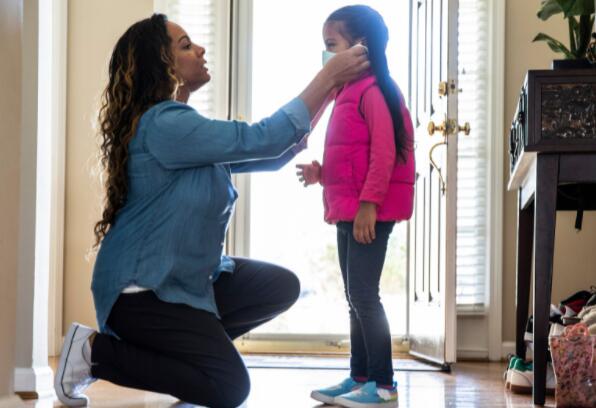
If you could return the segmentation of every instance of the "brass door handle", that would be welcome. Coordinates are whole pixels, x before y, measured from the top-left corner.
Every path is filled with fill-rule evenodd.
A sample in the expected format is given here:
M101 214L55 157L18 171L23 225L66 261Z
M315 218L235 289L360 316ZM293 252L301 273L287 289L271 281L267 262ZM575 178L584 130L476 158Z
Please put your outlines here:
M445 137L447 134L447 126L445 120L442 124L438 125L435 124L434 121L430 121L427 128L428 132L430 136L435 135L433 134L437 131L441 132Z
M469 122L465 122L464 125L464 126L459 125L457 126L458 132L464 132L464 135L468 136L470 134L471 128Z
M459 132L463 132L466 136L470 134L471 128L469 122L465 122L463 126L457 124L455 120L451 119L442 123L438 125L433 122L435 121L430 121L427 128L429 135L432 136L437 131L441 132L445 136Z

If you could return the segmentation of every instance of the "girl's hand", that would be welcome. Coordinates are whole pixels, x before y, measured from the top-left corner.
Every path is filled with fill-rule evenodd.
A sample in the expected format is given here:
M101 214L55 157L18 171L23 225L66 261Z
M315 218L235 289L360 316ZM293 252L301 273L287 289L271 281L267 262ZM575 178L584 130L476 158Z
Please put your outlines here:
M299 178L299 181L303 183L305 187L309 185L314 184L320 182L321 176L321 166L319 162L315 160L310 164L299 164L295 166L299 169L296 174Z
M353 232L354 238L358 243L365 244L370 244L375 238L375 228L377 213L376 204L368 202L361 202L359 209L354 221Z

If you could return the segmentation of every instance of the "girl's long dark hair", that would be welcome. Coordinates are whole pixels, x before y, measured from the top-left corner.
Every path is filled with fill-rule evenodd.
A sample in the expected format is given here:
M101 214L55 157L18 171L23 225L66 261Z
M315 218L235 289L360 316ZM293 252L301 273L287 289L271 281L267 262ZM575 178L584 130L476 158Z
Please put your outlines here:
M364 39L368 50L368 55L373 73L390 111L394 129L394 134L397 156L405 162L408 148L402 114L402 100L399 90L390 76L386 55L386 49L388 41L388 29L381 15L375 10L368 6L362 5L352 5L343 7L335 11L327 18L326 22L338 22L343 23L343 35L353 43L357 40Z
M100 162L105 180L105 203L101 220L96 223L94 230L97 247L109 229L114 225L117 214L124 204L127 196L128 186L127 171L128 145L135 133L138 122L143 113L155 104L173 98L179 84L174 72L174 59L170 48L171 40L167 32L167 17L162 14L155 14L149 18L139 21L128 28L115 45L109 64L109 81L103 93L99 115L100 151Z

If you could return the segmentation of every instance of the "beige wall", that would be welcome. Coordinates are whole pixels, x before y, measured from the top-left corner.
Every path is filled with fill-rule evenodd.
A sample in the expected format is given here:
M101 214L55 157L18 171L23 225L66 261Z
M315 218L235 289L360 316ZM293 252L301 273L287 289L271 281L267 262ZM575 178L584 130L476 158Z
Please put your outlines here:
M535 16L540 0L508 0L506 7L505 82L505 129L508 131L516 106L519 90L527 70L549 68L552 59L559 58L543 43L531 43L532 38L540 31L547 33L568 44L567 26L562 17L552 17L552 21L542 22ZM578 235L574 229L575 213L558 213L556 231L554 276L553 281L553 303L557 303L563 298L576 291L596 284L596 216L592 213L585 213L583 229ZM515 337L515 288L516 250L515 246L517 210L515 193L507 192L504 199L503 310L503 341L512 341ZM508 181L508 157L505 157L505 181ZM506 136L504 134L505 152L509 151Z
M16 301L16 279L18 267L18 229L20 189L19 185L21 118L21 51L20 47L22 26L20 0L0 0L0 53L2 60L0 67L0 87L2 94L0 101L0 186L2 186L2 198L0 202L0 279L0 298L2 302L0 309L0 367L0 405L9 405L17 402L9 399L13 392L13 378L15 351L14 336L9 334L15 333Z
M133 23L149 16L153 10L153 0L104 0L100 1L68 1L68 59L67 128L65 224L64 293L64 312L63 327L67 328L74 320L92 326L96 326L94 311L90 289L91 275L94 258L85 259L93 243L93 227L101 212L100 191L99 184L91 173L93 169L97 152L97 138L93 128L98 110L100 94L107 83L107 67L112 49L120 35Z

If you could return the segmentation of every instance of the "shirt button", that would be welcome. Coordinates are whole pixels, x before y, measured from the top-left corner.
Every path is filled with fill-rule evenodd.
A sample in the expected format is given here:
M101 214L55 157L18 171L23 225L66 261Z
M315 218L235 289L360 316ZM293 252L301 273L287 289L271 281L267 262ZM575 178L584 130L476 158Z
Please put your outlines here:
M209 275L209 280L212 280L213 278L213 276L211 275Z

